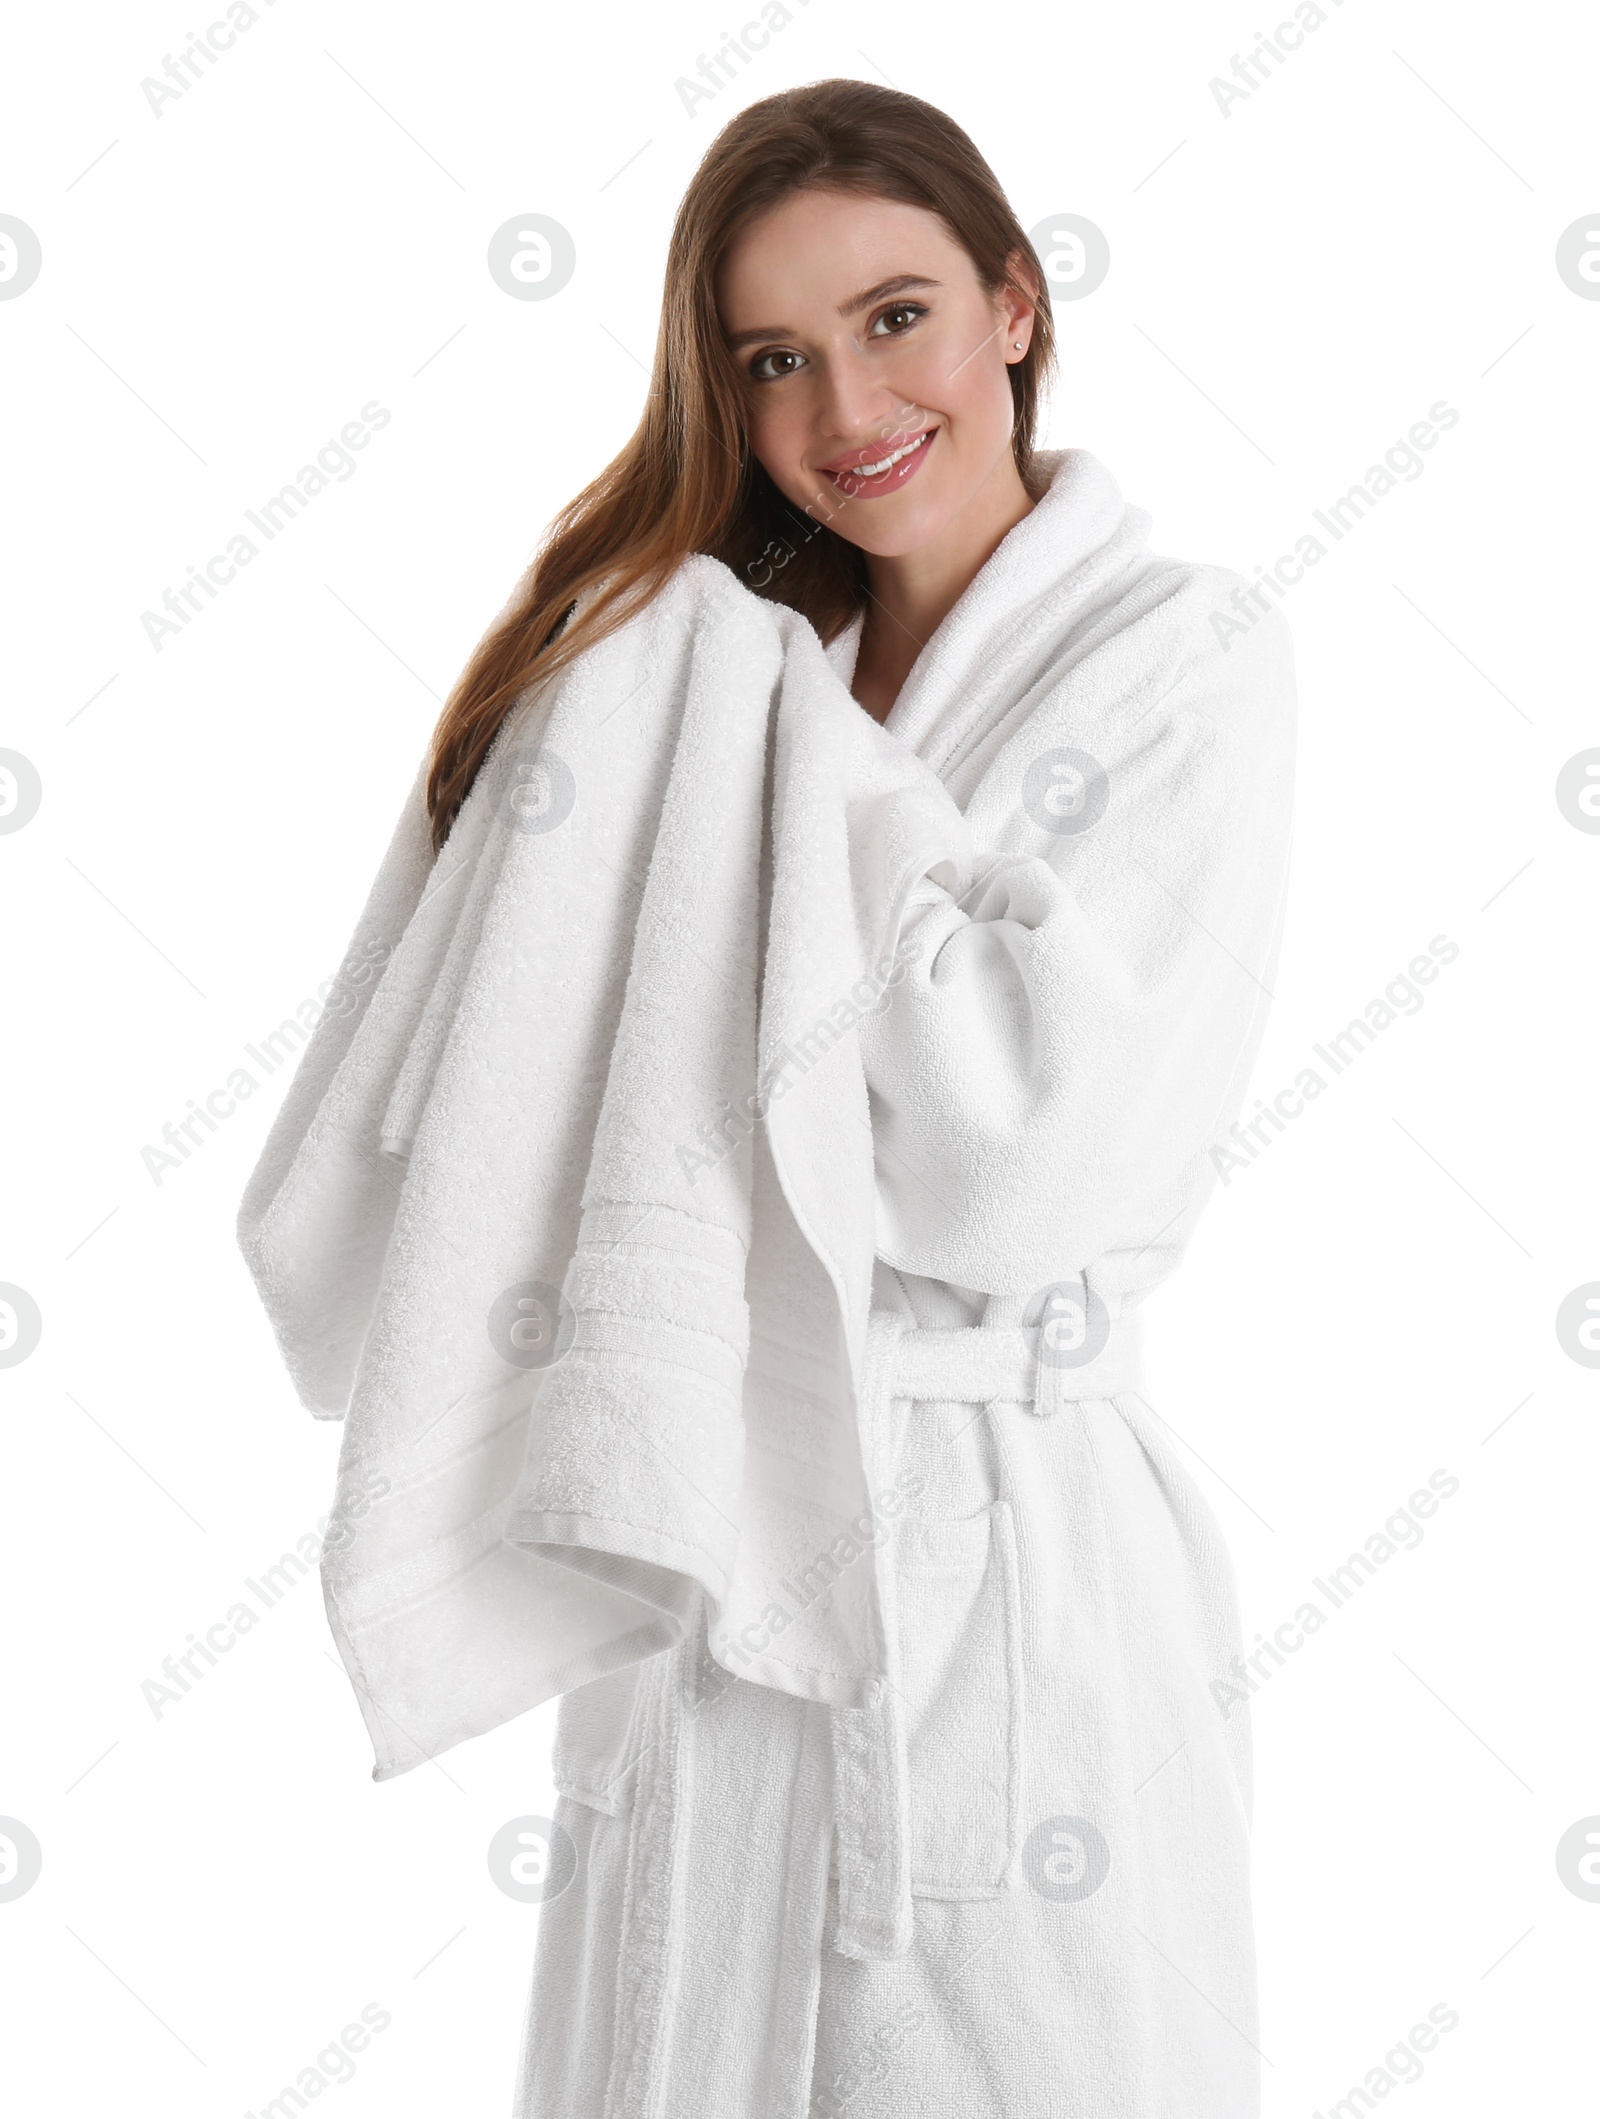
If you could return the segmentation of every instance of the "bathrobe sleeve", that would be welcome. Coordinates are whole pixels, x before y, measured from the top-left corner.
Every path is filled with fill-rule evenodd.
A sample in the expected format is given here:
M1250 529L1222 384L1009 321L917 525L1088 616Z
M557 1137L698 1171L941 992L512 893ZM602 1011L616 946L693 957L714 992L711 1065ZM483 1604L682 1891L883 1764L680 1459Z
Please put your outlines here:
M1271 995L1287 874L1294 747L1292 658L1286 626L1276 614L1226 635L1211 623L1235 577L1198 569L1134 641L1113 627L1052 686L985 770L966 812L974 852L952 890L928 875L910 894L899 929L895 983L859 1032L874 1127L879 1255L894 1267L975 1289L1024 1294L1098 1266L1101 1284L1148 1285L1170 1268L1225 1158Z

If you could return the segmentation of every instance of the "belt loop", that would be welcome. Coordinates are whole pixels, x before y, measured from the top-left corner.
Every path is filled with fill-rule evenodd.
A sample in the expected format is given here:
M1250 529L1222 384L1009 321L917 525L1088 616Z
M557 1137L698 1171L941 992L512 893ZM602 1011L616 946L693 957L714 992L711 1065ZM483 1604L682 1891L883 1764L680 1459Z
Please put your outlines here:
M1113 1334L1120 1323L1122 1310L1122 1292L1114 1288L1108 1292L1102 1284L1102 1276L1097 1266L1086 1266L1081 1275L1090 1304L1097 1303L1105 1313Z
M1033 1412L1044 1419L1057 1414L1064 1404L1083 1395L1084 1372L1096 1366L1113 1338L1121 1299L1114 1293L1109 1300L1101 1294L1087 1267L1073 1280L1058 1282L1042 1291L1030 1308L1036 1307Z

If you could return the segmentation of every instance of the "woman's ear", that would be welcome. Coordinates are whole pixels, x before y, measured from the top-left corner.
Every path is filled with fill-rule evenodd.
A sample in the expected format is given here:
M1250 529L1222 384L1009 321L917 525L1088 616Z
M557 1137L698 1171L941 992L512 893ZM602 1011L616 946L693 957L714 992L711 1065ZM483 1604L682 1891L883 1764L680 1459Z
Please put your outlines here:
M1013 249L1007 256L1007 284L1000 289L997 299L1000 313L1005 326L1005 359L1013 364L1025 353L1031 340L1037 301L1037 277L1030 259L1019 249Z

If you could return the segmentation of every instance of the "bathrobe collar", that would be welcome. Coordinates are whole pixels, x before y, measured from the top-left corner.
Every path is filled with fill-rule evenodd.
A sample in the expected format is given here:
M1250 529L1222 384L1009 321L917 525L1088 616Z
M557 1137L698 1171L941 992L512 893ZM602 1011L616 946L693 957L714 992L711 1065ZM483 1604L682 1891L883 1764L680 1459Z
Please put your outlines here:
M1075 602L1087 605L1103 587L1108 574L1126 568L1144 550L1151 525L1147 513L1127 505L1111 472L1085 449L1039 451L1035 460L1050 482L1035 508L1008 532L921 650L883 726L943 773L994 719L998 705L1017 696L1018 647L1033 633L1049 640L1053 654L1059 656L1061 611ZM864 621L860 615L826 649L830 663L847 686L852 679ZM964 710L952 714L952 698L964 700Z

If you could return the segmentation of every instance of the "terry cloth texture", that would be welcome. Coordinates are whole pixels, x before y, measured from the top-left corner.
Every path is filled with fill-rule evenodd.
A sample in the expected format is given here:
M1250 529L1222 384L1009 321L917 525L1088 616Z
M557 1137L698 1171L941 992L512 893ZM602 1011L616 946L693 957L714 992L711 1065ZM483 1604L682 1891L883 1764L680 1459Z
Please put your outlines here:
M239 1236L303 1403L346 1422L324 1593L384 1779L561 1693L559 1767L579 1878L546 1908L522 2113L784 2113L853 2064L891 1997L927 2015L851 2110L1244 2114L1252 2062L1242 1718L1225 1730L1205 1691L1234 1654L1232 1594L1219 1538L1138 1394L1134 1306L1175 1265L1213 1181L1262 1031L1281 927L1294 747L1288 636L1273 615L1229 649L1213 627L1238 578L1150 553L1147 521L1089 455L1047 456L1050 485L930 639L881 729L847 689L859 625L825 651L805 621L695 557L630 624L517 705L435 861L418 773L351 950L382 969L318 1022L243 1200ZM740 1926L706 1878L737 1873L768 1939L722 1990L709 1928ZM987 2016L954 1982L984 1906L996 1911L991 1969L1024 2012ZM1066 1995L1083 2086L1065 2086L1022 2025ZM716 1713L687 1712L705 1668L724 1674ZM737 1764L770 1750L775 1809ZM1111 1868L1086 1897L1071 1890L1103 1841ZM709 2028L727 2001L743 2072ZM697 1755L731 1729L723 1771Z

